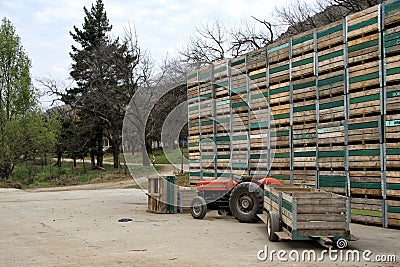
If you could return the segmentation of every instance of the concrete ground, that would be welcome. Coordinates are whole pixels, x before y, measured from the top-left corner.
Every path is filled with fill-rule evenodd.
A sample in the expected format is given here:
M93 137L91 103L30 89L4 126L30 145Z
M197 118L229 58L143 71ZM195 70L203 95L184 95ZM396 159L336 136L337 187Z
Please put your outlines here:
M219 216L214 212L209 212L203 220L193 220L190 214L154 214L146 212L146 196L143 191L136 189L97 189L75 190L69 187L69 191L25 191L9 189L0 189L0 266L156 266L160 265L169 266L243 266L254 265L263 266L279 264L284 266L303 265L308 266L312 265L320 266L322 262L293 262L288 256L291 251L315 250L318 254L324 249L314 242L284 242L270 243L266 237L266 227L262 223L252 224L243 224L230 217ZM400 230L354 224L351 224L351 232L361 240L351 242L349 248L361 251L372 250L371 260L377 255L397 254L399 250ZM323 265L334 266L398 266L398 261L394 263L368 262L363 261L346 263L340 260L332 261L326 253ZM257 256L259 250L264 250L265 246L270 250L286 250L288 262L281 262L275 257L272 264L269 257L266 261L260 261ZM117 222L122 218L132 218L131 222ZM260 258L266 254L260 252Z

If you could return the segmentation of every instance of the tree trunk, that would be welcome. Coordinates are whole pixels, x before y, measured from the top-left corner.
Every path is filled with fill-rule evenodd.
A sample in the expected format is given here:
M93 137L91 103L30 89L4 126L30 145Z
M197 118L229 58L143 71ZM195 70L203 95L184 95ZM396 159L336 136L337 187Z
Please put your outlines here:
M77 166L77 161L76 157L73 157L73 167L76 168Z
M103 167L103 155L104 154L101 153L97 154L97 160L96 158L97 162L97 166L99 167Z
M57 154L57 161L54 165L54 166L61 167L62 161L61 162L62 158L62 152L58 151Z
M92 169L96 169L95 156L96 155L92 153L90 154L91 160L91 165Z
M13 166L11 163L5 163L3 166L3 173L5 177L6 180L8 180L12 178Z
M142 146L142 154L143 166L150 166L150 160L148 156L147 149L146 151L146 146L144 143Z
M113 155L114 169L118 169L119 171L120 167L120 162L119 158L120 152L119 145L113 145Z

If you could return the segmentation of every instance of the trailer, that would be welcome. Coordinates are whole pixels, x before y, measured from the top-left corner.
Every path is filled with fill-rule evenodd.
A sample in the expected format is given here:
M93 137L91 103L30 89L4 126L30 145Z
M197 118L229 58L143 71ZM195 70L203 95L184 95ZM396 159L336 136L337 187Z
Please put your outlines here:
M347 247L347 241L354 240L358 240L350 234L349 224L350 220L350 206L348 198L337 194L303 186L283 185L266 185L264 188L264 212L257 215L267 226L267 232L268 238L271 242L282 240L313 240L318 242L322 245L328 247L335 245L339 248L343 248Z

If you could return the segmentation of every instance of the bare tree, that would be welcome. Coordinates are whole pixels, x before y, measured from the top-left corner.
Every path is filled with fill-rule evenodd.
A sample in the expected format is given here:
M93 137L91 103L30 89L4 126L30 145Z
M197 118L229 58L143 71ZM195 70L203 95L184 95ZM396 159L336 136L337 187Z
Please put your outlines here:
M253 16L251 17L255 20L254 24L248 21L244 21L238 26L232 28L230 33L231 39L231 43L230 52L233 57L237 57L249 51L259 49L267 45L273 41L274 35L274 27L269 21L259 19ZM261 27L256 27L261 25Z
M384 2L384 0L329 0L329 5L341 7L345 8L347 10L347 14L354 13L376 5L380 4Z
M228 50L230 45L228 41L228 36L226 28L222 22L217 18L213 18L213 19L197 28L194 36L190 38L189 42L183 50L179 52L185 62L193 62L205 61L210 62L212 61L224 59Z
M288 27L287 34L291 35L300 33L316 27L317 27L317 23L314 16L317 12L316 8L314 4L310 4L303 1L292 1L286 5L275 9L276 14L278 22L283 26Z

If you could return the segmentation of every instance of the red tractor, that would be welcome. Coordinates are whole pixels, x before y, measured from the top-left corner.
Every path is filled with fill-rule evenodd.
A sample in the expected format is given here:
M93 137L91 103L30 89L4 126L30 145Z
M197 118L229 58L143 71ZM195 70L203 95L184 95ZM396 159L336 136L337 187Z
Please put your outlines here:
M218 180L201 181L196 183L198 195L191 200L190 211L193 218L198 219L203 219L208 210L218 210L218 214L232 215L241 222L251 223L259 221L257 214L263 214L264 196L264 184L281 184L280 180L270 177L256 181L250 177L242 177L237 180Z

